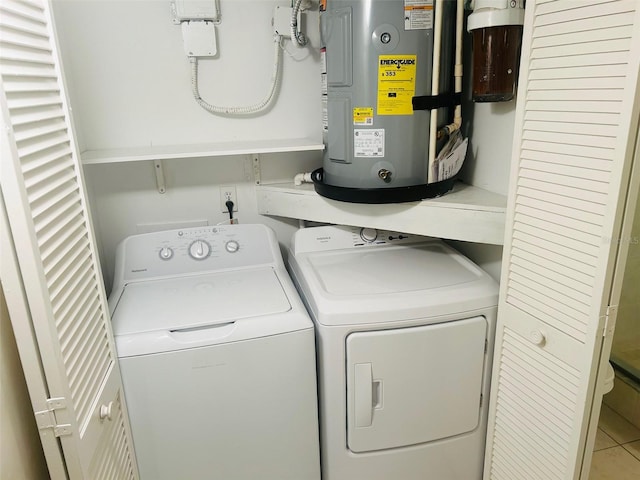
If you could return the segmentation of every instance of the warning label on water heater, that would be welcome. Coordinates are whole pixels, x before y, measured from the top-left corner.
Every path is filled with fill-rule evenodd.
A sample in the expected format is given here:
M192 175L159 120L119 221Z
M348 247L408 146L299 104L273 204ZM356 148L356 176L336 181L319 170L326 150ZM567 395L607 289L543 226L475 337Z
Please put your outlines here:
M433 0L404 0L404 26L405 30L418 30L433 29Z
M384 129L354 129L354 157L384 157Z
M415 93L416 71L417 55L380 55L379 58L377 104L377 115L413 115L413 110L412 99Z

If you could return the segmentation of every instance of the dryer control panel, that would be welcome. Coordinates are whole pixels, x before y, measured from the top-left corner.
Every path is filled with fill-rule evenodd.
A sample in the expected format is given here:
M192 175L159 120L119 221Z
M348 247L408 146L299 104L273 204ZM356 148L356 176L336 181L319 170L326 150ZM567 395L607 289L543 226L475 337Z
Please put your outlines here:
M130 280L148 279L158 277L210 272L260 265L276 264L280 259L278 243L272 231L264 225L255 225L245 224L239 225L198 227L156 232L131 236L122 241L117 250L115 280L125 283Z
M299 230L293 238L292 250L294 254L319 251L353 248L381 247L387 245L398 244L421 243L429 240L432 238L422 236L366 227L346 226L337 226L312 227Z

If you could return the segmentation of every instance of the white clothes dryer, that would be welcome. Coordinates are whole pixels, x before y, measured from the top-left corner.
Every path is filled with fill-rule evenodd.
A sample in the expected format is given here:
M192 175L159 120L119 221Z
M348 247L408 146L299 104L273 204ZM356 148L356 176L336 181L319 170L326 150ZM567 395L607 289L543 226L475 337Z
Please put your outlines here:
M233 225L167 231L133 236L124 240L117 249L114 288L109 300L114 332L137 460L142 480L210 479L231 480L316 480L320 478L315 357L313 326L285 269L275 235L265 225Z
M341 226L303 228L294 234L289 260L290 272L316 325L322 474L324 480L425 480L480 480L482 475L492 354L498 293L497 284L481 269L440 240L392 232Z

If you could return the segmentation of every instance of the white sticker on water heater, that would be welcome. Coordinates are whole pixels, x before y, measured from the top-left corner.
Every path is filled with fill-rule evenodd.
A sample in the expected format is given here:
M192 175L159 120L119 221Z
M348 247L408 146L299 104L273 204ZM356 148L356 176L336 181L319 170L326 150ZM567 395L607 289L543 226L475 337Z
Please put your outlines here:
M404 0L404 30L424 30L433 28L433 0Z
M384 157L384 150L385 144L384 140L385 134L385 129L354 129L354 157Z

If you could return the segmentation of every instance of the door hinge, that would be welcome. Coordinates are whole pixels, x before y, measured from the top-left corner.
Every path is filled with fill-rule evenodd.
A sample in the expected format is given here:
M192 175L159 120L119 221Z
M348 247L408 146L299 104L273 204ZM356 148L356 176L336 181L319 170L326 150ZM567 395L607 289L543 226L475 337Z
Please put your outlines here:
M617 316L618 305L608 305L605 314L605 318L603 332L603 337L610 336L614 332Z
M67 424L58 424L55 415L55 410L66 408L66 402L65 398L62 397L58 398L52 398L45 400L48 408L45 410L35 412L35 416L37 425L40 430L49 429L53 429L54 435L58 437L72 434L71 425Z

